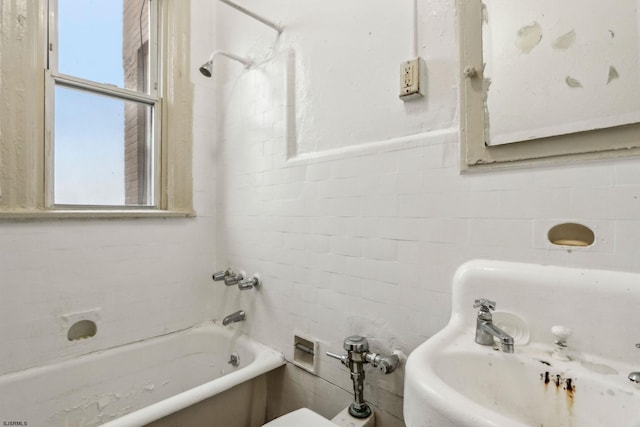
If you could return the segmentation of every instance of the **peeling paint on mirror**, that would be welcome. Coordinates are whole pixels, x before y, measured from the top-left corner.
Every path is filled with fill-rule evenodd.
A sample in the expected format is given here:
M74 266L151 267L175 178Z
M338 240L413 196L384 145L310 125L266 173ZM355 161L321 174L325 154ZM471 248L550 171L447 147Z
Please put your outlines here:
M640 122L640 81L636 78L640 73L640 38L638 34L638 0L619 0L613 8L611 3L592 0L538 1L483 0L482 51L485 67L483 77L492 81L486 95L487 145L492 146L599 129L604 129Z

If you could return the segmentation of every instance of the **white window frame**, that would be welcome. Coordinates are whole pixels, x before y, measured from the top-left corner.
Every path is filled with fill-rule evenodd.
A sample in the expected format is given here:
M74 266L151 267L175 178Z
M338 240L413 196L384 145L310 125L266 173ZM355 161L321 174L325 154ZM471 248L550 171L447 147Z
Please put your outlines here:
M161 91L163 87L159 70L161 47L159 43L159 2L150 0L148 4L149 8L149 42L148 46L149 70L149 94L88 80L78 77L60 73L58 69L58 0L48 0L48 21L47 68L45 72L45 157L44 161L45 173L45 204L46 208L69 209L92 209L103 210L126 209L160 209L161 194L160 190L161 168L160 160L161 156L161 119L162 115L161 106ZM57 86L81 90L85 93L98 96L103 95L122 101L131 101L150 106L152 111L150 127L151 135L151 168L152 172L150 188L154 205L75 205L56 204L54 200L54 163L55 143L54 139L55 113L55 90Z

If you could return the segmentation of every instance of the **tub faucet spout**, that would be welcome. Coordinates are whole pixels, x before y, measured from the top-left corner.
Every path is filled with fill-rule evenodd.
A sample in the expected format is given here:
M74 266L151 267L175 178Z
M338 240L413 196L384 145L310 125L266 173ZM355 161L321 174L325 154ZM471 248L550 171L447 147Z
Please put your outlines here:
M225 326L229 325L229 324L238 322L243 321L246 319L246 314L244 310L239 310L229 315L224 318L222 324Z

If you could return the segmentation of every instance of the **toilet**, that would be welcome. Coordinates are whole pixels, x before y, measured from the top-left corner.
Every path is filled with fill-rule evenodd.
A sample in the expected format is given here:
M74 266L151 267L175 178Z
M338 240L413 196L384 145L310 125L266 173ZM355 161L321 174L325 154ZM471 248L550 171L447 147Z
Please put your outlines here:
M337 427L337 425L325 418L307 408L302 408L277 418L272 421L267 423L262 427L297 427L301 426L308 427Z
M298 427L302 426L307 427L375 427L374 414L364 419L357 419L348 414L348 408L346 408L337 415L331 421L327 419L307 408L301 408L277 418L263 425L263 427Z

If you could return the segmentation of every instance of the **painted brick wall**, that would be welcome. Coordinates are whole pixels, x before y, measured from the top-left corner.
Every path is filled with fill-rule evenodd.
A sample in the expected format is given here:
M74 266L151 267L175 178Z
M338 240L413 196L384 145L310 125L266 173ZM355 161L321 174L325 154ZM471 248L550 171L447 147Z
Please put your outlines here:
M218 61L217 102L218 116L217 264L262 274L264 288L241 293L235 288L216 287L216 316L241 308L248 312L248 321L235 326L292 357L293 334L297 330L318 338L321 350L318 378L290 367L289 404L279 404L282 411L307 405L330 417L348 403L328 399L327 394L351 388L346 368L323 355L325 351L341 352L343 338L356 333L370 337L374 350L402 349L406 354L445 325L450 312L450 285L455 269L467 259L486 258L640 272L640 159L600 161L467 174L459 173L458 92L456 77L459 69L453 0L419 1L419 55L426 60L428 78L426 98L406 105L397 99L398 63L408 58L412 2L333 1L310 4L290 0L248 1L242 4L286 26L281 36L221 4L217 9L218 47L256 58L258 63L249 71L232 62ZM402 425L402 372L387 376L369 372L365 394L382 417L381 426ZM590 226L597 235L593 247L569 250L553 247L546 239L547 230L555 223L574 220ZM315 391L300 396L299 383Z
M290 0L248 1L243 4L286 25L285 32L277 39L274 32L222 5L203 0L192 0L192 78L196 87L194 106L194 197L198 218L162 220L6 221L0 223L0 242L3 291L0 301L0 372L10 372L31 365L149 337L245 309L249 316L246 322L234 325L291 357L294 330L319 338L321 351L340 352L343 338L354 333L369 336L374 350L387 351L396 348L408 353L448 322L451 275L462 262L472 258L489 258L640 272L640 200L640 160L628 159L462 175L458 171L457 51L454 24L455 11L451 0L420 1L419 54L426 60L429 78L426 99L406 105L396 99L398 64L408 56L410 2L398 9L395 2L294 2ZM349 378L345 367L321 355L317 378L290 366L281 400L271 402L272 416L304 404L329 417L348 404ZM366 397L375 405L382 427L402 425L402 371L385 377L368 371ZM549 226L564 220L581 221L596 230L597 241L594 247L569 251L551 247L544 238ZM69 344L60 315L96 307L102 309L96 338ZM209 272L229 265L262 274L263 289L244 292L210 283ZM221 58L215 79L204 79L196 71L214 47L254 56L262 63L249 70Z

